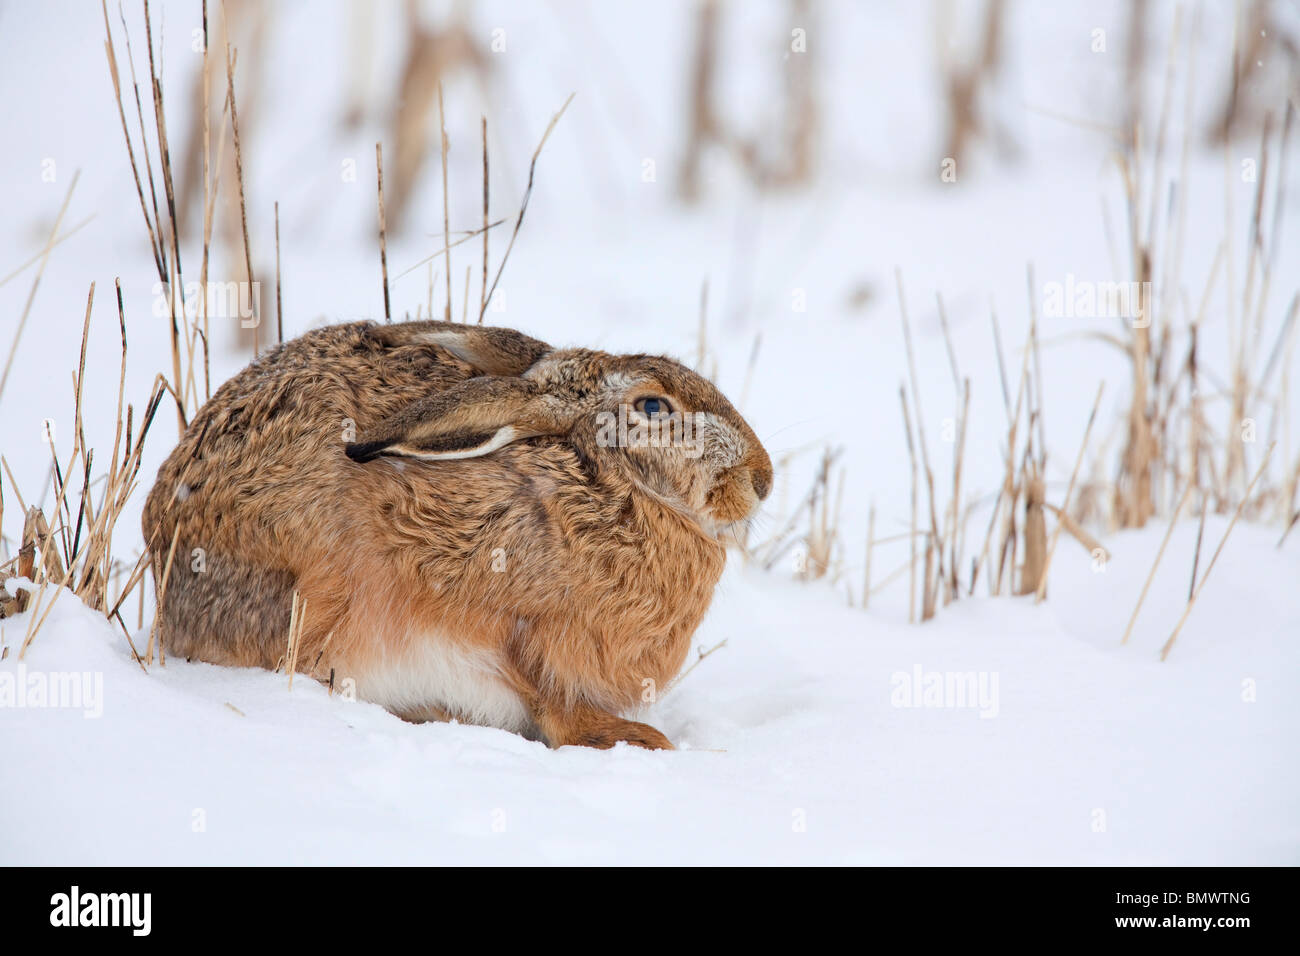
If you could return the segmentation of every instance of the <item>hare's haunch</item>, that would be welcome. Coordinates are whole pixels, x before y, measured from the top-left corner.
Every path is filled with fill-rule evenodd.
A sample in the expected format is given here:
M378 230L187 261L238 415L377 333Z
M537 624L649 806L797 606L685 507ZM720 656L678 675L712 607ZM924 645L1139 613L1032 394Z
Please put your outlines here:
M285 656L294 592L300 596L296 667L320 680L351 681L357 695L408 719L454 718L540 737L550 744L672 746L657 729L616 716L639 705L647 688L662 688L679 671L724 565L723 531L750 518L772 486L772 463L751 428L711 383L669 358L553 348L513 330L431 322L386 325L355 323L316 330L273 350L222 386L200 412L161 469L145 507L143 528L158 580L176 542L157 623L169 654L226 665L273 667Z

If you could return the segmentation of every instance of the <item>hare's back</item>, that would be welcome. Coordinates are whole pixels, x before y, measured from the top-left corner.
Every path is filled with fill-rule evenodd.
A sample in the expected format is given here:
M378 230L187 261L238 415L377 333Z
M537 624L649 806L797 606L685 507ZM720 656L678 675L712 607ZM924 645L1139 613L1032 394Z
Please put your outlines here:
M342 477L350 467L344 452L347 441L415 400L474 376L476 370L439 346L393 335L394 326L354 323L318 329L270 351L222 385L198 413L161 469L145 509L145 535L150 547L165 549L179 522L182 537L231 537L246 543L252 538L284 540L303 524L320 524L322 514L331 514L330 497L351 494Z
M264 410L266 425L277 419L292 419L297 411L310 415L334 412L344 414L362 428L385 418L411 402L454 385L477 374L477 370L442 347L414 336L396 334L401 327L364 322L321 328L274 349L225 384L213 399L219 410Z

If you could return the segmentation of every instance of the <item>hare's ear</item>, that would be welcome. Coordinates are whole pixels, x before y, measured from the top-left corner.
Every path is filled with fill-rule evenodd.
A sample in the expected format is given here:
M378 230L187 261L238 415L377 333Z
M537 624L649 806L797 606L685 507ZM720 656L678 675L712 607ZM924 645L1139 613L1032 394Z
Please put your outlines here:
M479 457L490 453L514 441L535 436L565 434L571 423L561 418L553 402L549 402L535 384L519 378L481 377L472 379L407 406L374 428L362 440L344 447L348 457L357 462L366 462L383 455L435 461Z
M369 330L370 337L385 347L397 347L407 345L433 345L440 346L486 375L499 376L520 375L552 350L549 345L511 329L432 321L423 321L377 326Z

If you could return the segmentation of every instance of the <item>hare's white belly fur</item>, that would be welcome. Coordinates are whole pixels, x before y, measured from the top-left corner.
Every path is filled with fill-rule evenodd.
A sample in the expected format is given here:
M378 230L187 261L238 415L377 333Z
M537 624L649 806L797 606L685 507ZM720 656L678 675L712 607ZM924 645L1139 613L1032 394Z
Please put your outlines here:
M428 707L440 708L460 721L525 733L533 723L522 700L500 677L492 654L482 650L463 647L441 635L429 635L412 641L406 653L389 656L372 664L357 676L357 695L397 713L416 712Z

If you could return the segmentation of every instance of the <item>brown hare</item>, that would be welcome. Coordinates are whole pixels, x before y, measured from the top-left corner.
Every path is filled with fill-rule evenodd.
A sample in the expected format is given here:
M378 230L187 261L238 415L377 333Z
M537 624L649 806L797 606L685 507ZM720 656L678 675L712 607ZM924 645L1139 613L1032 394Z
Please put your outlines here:
M611 746L620 741L655 749L673 746L658 729L620 717L678 673L724 566L723 533L751 518L772 487L772 462L749 426L713 384L669 358L553 347L512 330L431 321L384 325L362 322L322 328L272 350L223 385L199 412L162 468L144 509L143 531L163 593L157 626L169 654L219 664L273 668L285 655L294 592L303 602L297 669L320 680L352 680L356 695L409 720L448 719L508 729L557 745Z

